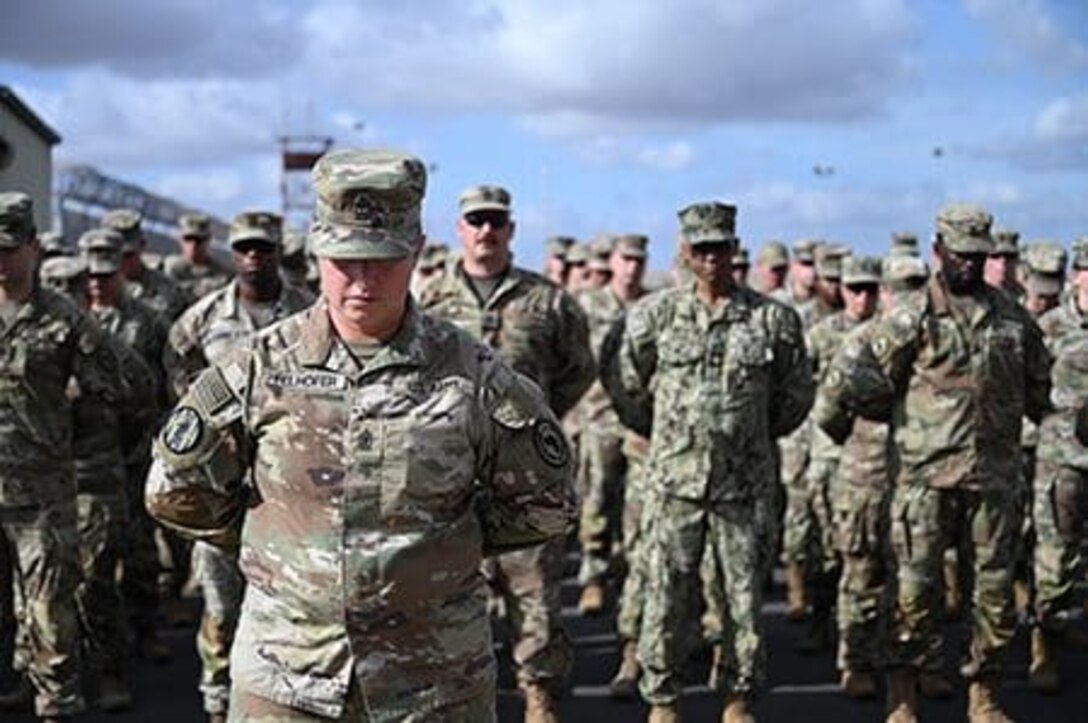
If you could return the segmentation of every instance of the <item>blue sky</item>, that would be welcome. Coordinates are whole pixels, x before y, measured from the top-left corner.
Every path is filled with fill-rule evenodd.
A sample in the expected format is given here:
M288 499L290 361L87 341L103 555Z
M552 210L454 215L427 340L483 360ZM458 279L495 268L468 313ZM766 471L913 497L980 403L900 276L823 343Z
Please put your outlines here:
M676 0L666 3L608 0L407 0L401 3L366 0L218 2L211 0L100 0L90 3L37 0L0 8L0 82L10 85L62 134L59 163L84 163L227 218L244 208L279 208L276 136L286 132L332 134L340 145L386 145L413 151L434 166L426 206L426 231L437 239L452 240L456 198L463 186L480 182L499 182L512 190L519 224L516 252L522 264L539 266L542 238L553 233L644 232L652 236L652 266L663 268L673 253L678 206L710 198L737 202L739 234L753 249L769 238L820 237L842 241L863 252L882 252L892 230L929 234L935 209L948 200L975 200L1027 239L1054 238L1067 243L1088 231L1088 4L1082 0L750 0Z

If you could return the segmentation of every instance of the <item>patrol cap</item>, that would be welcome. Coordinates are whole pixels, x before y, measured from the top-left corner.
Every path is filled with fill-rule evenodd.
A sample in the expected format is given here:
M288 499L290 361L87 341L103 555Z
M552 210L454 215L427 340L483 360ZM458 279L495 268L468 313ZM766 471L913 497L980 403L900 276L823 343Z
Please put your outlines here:
M979 206L965 203L951 203L941 208L936 217L936 229L945 247L956 253L990 253L993 246L991 235L992 216Z
M58 232L50 231L38 234L39 244L43 258L49 258L55 256L69 256L73 255L73 249L68 246L64 236Z
M613 249L613 253L617 253L623 257L628 258L646 259L648 255L649 238L645 235L639 234L622 234L617 237Z
M1020 236L1018 232L1006 229L992 229L993 249L988 253L995 256L1000 255L1019 256L1019 251L1018 244Z
M589 253L587 245L575 243L568 248L566 256L566 263L573 265L586 264L589 259Z
M445 264L448 259L449 249L446 244L436 243L424 245L420 255L419 266L420 270L432 270Z
M843 248L837 245L822 245L815 250L815 267L816 275L827 280L842 280L842 261L845 254Z
M820 242L812 239L801 239L794 242L792 247L794 260L803 264L813 264L815 261L815 250L821 245Z
M882 266L880 258L869 256L851 256L844 257L841 262L842 272L842 284L847 285L880 284L882 277Z
M122 234L114 229L106 228L98 228L89 230L82 234L77 243L88 272L95 275L99 274L106 275L115 273L120 269L121 259L124 249L124 239Z
M294 228L283 229L281 258L286 259L292 258L297 256L304 257L306 252L306 235Z
M894 256L917 256L919 253L919 241L916 234L908 232L893 232L891 238L890 254Z
M266 211L251 211L240 212L233 218L228 231L228 241L232 245L245 241L258 241L277 246L282 243L282 217L278 214Z
M1067 260L1067 254L1060 242L1048 240L1036 240L1025 246L1023 256L1027 270L1026 284L1033 293L1044 295L1054 295L1060 293L1062 288Z
M101 227L115 230L121 233L124 240L123 252L127 253L139 251L142 240L141 226L143 217L138 211L131 209L115 209L105 214L101 220Z
M179 229L178 234L179 238L184 239L194 238L197 239L209 239L211 235L210 224L210 220L206 215L197 213L182 214L179 218Z
M16 248L34 239L35 231L32 200L28 194L21 192L5 192L0 194L0 247L9 248Z
M738 247L735 251L732 260L732 266L735 268L739 268L746 269L750 267L750 257L748 248L744 247Z
M509 192L500 186L492 185L478 185L464 189L459 198L459 209L462 216L474 211L487 210L494 210L510 212L511 208L511 197Z
M86 272L87 268L82 258L75 256L65 256L61 255L45 259L39 267L39 277L44 282L68 282Z
M920 257L901 255L897 256L893 255L884 259L882 263L882 278L884 282L893 285L897 282L907 282L921 280L928 278L929 273L927 265Z
M419 250L423 238L420 209L426 186L426 169L419 159L401 152L387 149L344 149L327 153L313 166L312 177L316 198L315 212L309 233L311 252L318 257L353 259L403 259Z
M758 256L758 260L761 265L767 268L779 268L788 266L789 262L789 253L785 245L778 241L771 240L764 243L759 252Z
M545 245L547 251L550 256L554 256L560 258L565 258L567 251L576 241L573 237L567 236L557 235L546 238Z
M600 234L589 241L588 245L589 256L588 263L590 268L597 271L610 271L609 258L616 243L616 237L612 234Z
M728 244L736 247L738 240L735 233L736 214L737 210L735 205L715 201L695 203L685 207L678 212L682 235L685 241L691 245L708 244Z
M1072 267L1077 270L1088 270L1088 236L1082 236L1074 241L1073 252Z

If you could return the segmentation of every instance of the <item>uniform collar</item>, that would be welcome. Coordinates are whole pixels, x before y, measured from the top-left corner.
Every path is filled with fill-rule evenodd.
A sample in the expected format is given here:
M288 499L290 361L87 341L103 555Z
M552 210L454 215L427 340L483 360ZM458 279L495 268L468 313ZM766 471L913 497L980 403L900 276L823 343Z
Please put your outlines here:
M346 346L338 337L331 323L326 300L322 298L310 307L304 318L300 335L299 362L305 366L340 366L342 358L349 357ZM368 374L394 366L423 366L426 354L423 347L426 337L422 329L423 319L410 296L405 316L399 330L361 372Z

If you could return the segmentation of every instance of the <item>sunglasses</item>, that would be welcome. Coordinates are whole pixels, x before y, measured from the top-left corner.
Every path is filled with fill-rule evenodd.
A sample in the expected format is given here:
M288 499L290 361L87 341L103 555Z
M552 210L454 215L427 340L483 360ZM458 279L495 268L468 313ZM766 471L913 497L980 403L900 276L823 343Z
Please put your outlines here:
M482 210L469 212L464 216L466 223L475 228L480 228L488 224L492 229L498 229L506 227L510 219L509 213L504 211L492 210Z
M865 283L863 284L848 284L844 287L852 293L857 294L866 293L876 295L879 290L879 284L874 284Z
M247 255L250 253L267 254L275 251L275 245L263 241L253 240L243 240L232 245L232 250L237 253L243 255Z

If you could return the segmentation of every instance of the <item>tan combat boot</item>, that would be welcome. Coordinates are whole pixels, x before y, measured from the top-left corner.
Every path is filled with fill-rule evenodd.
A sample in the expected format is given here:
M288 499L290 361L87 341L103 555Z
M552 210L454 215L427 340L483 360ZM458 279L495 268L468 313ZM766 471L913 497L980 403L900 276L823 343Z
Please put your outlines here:
M635 698L638 693L637 683L641 675L641 669L637 657L637 643L633 641L625 641L622 649L620 667L610 684L610 695L613 699L622 700L630 700Z
M647 719L648 723L680 723L680 717L678 705L652 705Z
M755 719L750 711L747 699L739 695L731 695L726 698L726 702L721 719L721 723L755 723Z
M538 684L524 684L522 688L525 700L525 723L559 723L558 707L554 696L545 686Z
M807 602L806 602L803 567L799 563L791 562L786 565L786 581L787 603L786 619L795 622L803 620L806 613Z
M873 699L877 693L877 683L874 675L868 671L844 670L841 677L840 687L847 696L853 699Z
M888 675L887 708L887 714L886 723L917 723L917 706L916 679L914 670L909 668L897 668Z
M955 692L954 686L947 679L941 671L924 670L917 676L918 690L924 697L931 699L946 699L952 697Z
M583 588L578 605L579 611L582 615L589 616L595 616L601 613L604 607L605 591L603 586L599 583L595 582L591 582Z
M997 698L997 680L992 677L983 677L971 682L968 689L968 719L970 723L1012 723L1011 719L1006 716L999 704Z
M1049 695L1057 694L1060 687L1060 680L1055 646L1056 636L1052 633L1046 632L1039 627L1034 627L1031 634L1031 660L1029 668L1029 686L1037 692Z

